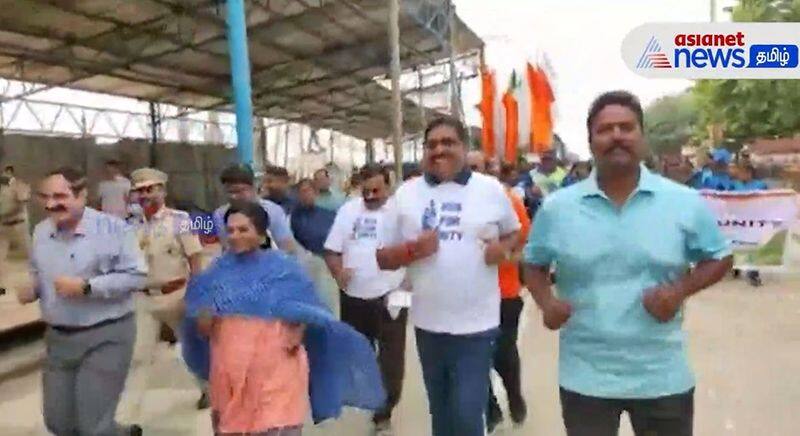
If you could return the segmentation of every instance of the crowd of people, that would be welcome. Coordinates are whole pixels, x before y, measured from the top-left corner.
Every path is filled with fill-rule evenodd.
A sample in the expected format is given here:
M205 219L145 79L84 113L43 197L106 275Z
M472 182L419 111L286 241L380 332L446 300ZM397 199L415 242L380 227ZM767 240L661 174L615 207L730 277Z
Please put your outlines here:
M127 180L118 161L108 161L108 179L97 188L98 208L91 208L86 175L72 167L53 170L39 183L35 193L48 215L34 230L30 260L33 286L16 289L20 303L39 302L45 324L44 419L48 430L57 435L142 435L139 424L120 425L113 420L130 370L147 376L160 323L169 326L178 340L185 363L197 380L200 408L210 407L214 434L299 435L308 414L315 423L338 416L345 405L372 411L375 435L392 435L392 415L402 396L408 324L412 326L427 396L433 436L483 436L505 419L489 378L494 369L504 384L511 422L522 425L529 410L522 392L523 367L517 343L523 291L530 292L547 328L560 331L559 386L564 424L570 436L612 436L618 433L621 412L628 412L636 435L692 435L695 383L686 352L682 307L686 299L719 281L732 267L731 250L697 191L647 170L642 108L636 96L618 90L601 95L592 104L586 122L593 160L572 162L569 169L550 151L528 164L507 163L468 149L465 125L453 118L436 118L426 127L422 165L395 182L385 167L368 164L353 176L346 191L333 184L326 168L293 184L286 168L268 167L259 186L251 167L233 164L219 175L229 202L213 212L207 229L186 212L167 207L168 175L155 168L136 169ZM208 262L202 237L208 229L217 235L222 252ZM696 182L709 187L723 179L716 153L710 177L699 175ZM144 337L136 337L136 321L153 324ZM144 356L133 355L136 341L148 342Z

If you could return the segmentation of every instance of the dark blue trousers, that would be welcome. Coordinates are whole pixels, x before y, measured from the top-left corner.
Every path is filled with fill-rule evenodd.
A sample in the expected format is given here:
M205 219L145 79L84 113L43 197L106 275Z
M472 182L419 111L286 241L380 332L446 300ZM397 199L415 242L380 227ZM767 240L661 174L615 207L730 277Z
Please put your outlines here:
M429 403L429 409L432 420L432 436L484 436L485 432L484 418L489 390L489 372L491 368L495 341L498 334L497 329L469 335L455 335L429 332L421 329L416 329L416 341Z

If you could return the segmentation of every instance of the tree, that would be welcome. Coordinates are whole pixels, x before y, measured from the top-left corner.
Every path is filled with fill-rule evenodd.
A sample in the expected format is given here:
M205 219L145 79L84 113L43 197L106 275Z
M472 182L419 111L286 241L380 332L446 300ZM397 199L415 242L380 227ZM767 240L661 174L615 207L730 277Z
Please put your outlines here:
M725 139L733 143L741 143L749 139L760 137L792 136L800 131L800 113L797 109L800 105L800 80L699 80L692 90L699 110L700 119L695 128L695 133L700 137L708 137L707 126L713 124L719 124L723 127ZM744 22L793 22L800 21L800 0L739 0L732 13L733 21Z
M644 122L645 133L652 152L657 155L680 152L681 148L688 143L693 136L699 115L694 96L687 91L677 95L667 96L658 99L646 108Z

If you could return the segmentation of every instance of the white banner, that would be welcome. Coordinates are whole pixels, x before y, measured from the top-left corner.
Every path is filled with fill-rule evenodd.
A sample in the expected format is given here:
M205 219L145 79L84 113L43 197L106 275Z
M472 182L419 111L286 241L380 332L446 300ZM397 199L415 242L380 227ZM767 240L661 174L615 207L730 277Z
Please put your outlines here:
M714 213L721 229L737 253L745 253L744 257L739 256L738 263L746 263L752 265L779 265L783 263L786 246L787 234L791 229L796 228L800 211L797 193L791 190L770 190L741 193L737 192L702 191L701 193Z
M721 79L785 79L800 78L800 56L798 52L800 41L800 23L651 23L642 25L632 30L625 38L622 45L622 57L628 67L635 73L648 78Z

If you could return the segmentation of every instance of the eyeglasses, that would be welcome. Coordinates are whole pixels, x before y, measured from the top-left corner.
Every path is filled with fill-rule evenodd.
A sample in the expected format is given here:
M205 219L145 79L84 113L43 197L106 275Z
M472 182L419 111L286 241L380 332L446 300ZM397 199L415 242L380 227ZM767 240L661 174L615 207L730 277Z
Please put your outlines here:
M149 194L157 191L160 190L160 185L156 184L134 189L132 190L134 193L141 194Z
M438 141L434 140L427 140L424 145L424 149L435 149L439 144L446 148L452 148L461 145L461 143L458 139L452 138L444 138Z

